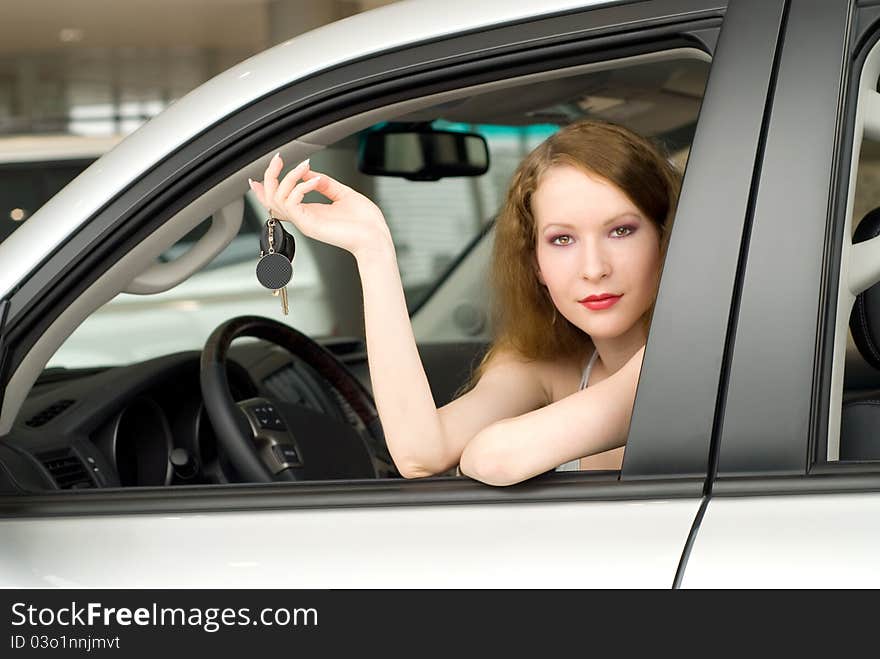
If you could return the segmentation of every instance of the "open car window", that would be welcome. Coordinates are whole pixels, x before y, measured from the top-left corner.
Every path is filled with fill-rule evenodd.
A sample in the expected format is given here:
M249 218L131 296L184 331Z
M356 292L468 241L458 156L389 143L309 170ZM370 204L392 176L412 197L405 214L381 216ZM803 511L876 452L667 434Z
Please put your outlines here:
M564 125L588 116L623 124L653 139L683 171L694 136L710 64L703 51L681 49L633 56L619 63L591 63L529 81L527 96L517 84L495 85L454 102L413 104L416 109L375 122L327 127L328 143L308 151L313 169L329 174L376 201L391 228L409 311L451 317L457 313L456 296L464 296L479 313L486 314L490 301L485 283L494 221L516 167L527 153ZM108 463L125 479L121 486L221 483L246 481L223 459L199 390L198 355L210 334L225 321L249 315L275 319L329 346L360 382L369 388L369 370L364 350L361 287L351 255L307 238L285 224L298 242L289 292L290 315L282 316L280 302L257 282L255 270L259 254L258 235L267 216L251 193L246 193L239 232L212 261L168 291L145 295L121 293L89 315L53 355L47 366L67 368L44 374L23 409L19 422L34 429L44 426L73 405L79 415L104 393L105 382L118 380L110 416L92 422ZM357 165L363 137L390 121L429 125L433 128L480 134L489 146L489 168L483 175L426 181L364 174ZM284 351L250 339L232 352L229 386L234 401L257 410L253 423L260 424L264 395L358 426L341 394ZM438 405L446 403L466 382L490 335L488 326L464 340L433 339L431 332L417 333L427 375ZM159 261L174 262L207 232L208 219L163 251ZM206 468L186 477L168 465L174 448L183 448ZM386 448L376 445L371 452L380 474L394 473ZM307 145L322 144L322 132L300 138ZM50 450L41 456L53 464L55 454ZM256 173L241 173L241 186ZM446 296L449 286L457 287L455 296ZM58 396L73 403L51 403ZM314 192L306 201L323 201ZM230 190L234 175L222 183ZM288 158L285 172L297 164ZM61 393L78 390L75 399ZM138 429L145 424L156 432Z
M433 181L415 181L394 177L366 175L357 169L360 140L374 126L343 139L311 155L312 167L338 179L374 200L384 213L392 233L409 311L417 309L456 265L458 260L490 227L503 201L510 179L521 158L565 123L586 116L626 122L660 142L680 168L684 167L696 122L709 65L701 58L673 56L666 61L639 64L530 85L529 109L516 112L498 112L499 101L511 98L511 90L468 99L451 107L423 110L402 119L430 119L434 128L478 133L486 139L490 157L489 171L478 177L451 177ZM53 356L47 366L74 368L126 364L179 350L200 349L211 330L226 318L253 313L278 319L314 337L358 336L362 320L352 310L361 306L359 281L337 265L346 258L302 236L291 224L284 225L297 239L293 278L289 289L291 315L281 316L279 303L256 280L255 267L259 252L259 232L267 215L249 192L239 235L204 268L173 289L152 295L120 294L85 320ZM172 260L184 252L207 230L208 219L164 253L161 260ZM325 201L314 192L305 201ZM297 163L286 163L286 172Z

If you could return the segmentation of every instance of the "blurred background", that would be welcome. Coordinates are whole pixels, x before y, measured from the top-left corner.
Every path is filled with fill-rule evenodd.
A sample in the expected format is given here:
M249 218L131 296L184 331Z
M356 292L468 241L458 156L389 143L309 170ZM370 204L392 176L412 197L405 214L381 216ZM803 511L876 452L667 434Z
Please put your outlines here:
M24 1L0 0L0 136L63 134L110 137L127 134L168 105L211 77L256 53L316 27L394 1L390 0L30 0Z

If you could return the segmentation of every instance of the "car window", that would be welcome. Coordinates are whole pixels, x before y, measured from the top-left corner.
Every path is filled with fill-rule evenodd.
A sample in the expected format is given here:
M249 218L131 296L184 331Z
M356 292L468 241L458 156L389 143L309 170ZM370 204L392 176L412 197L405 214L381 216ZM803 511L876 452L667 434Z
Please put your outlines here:
M694 132L710 64L704 59L672 57L667 61L651 61L614 70L589 73L529 86L533 100L529 113L514 113L516 121L461 121L461 115L495 117L501 100L490 92L483 98L469 99L464 112L447 111L444 105L424 111L434 128L478 133L486 139L490 156L489 170L481 176L444 178L437 181L414 181L401 178L366 175L358 170L358 151L363 135L382 124L359 131L310 155L313 169L329 174L371 198L382 208L391 230L409 309L417 308L493 220L504 199L511 176L522 158L561 126L582 117L594 117L627 124L658 142L682 170ZM339 271L339 251L304 238L292 225L284 225L295 237L297 246L293 278L289 287L290 315L282 316L280 301L259 285L255 275L260 233L267 214L249 192L239 235L207 266L170 290L148 296L122 293L90 315L68 338L50 360L48 366L74 368L126 364L182 350L200 350L214 327L233 316L258 315L280 320L313 337L351 336L362 330L362 320L342 317L361 305L359 282ZM180 256L207 230L208 219L163 254L162 261ZM313 192L306 201L325 201Z
M120 294L89 316L69 337L49 361L48 367L80 368L89 366L125 364L173 352L201 348L211 331L224 320L236 316L253 314L284 319L311 336L331 335L333 323L323 299L323 287L313 259L310 242L297 234L296 272L291 285L291 316L281 317L279 301L259 284L254 273L259 251L259 233L265 217L262 208L250 192L245 197L245 210L239 233L222 252L198 272L180 284L166 291L150 295ZM167 261L179 257L206 231L211 220L207 219L161 255L160 260Z
M846 202L843 231L840 277L838 288L832 380L832 397L828 431L827 454L818 456L820 461L853 462L880 460L880 444L876 443L875 428L880 419L877 391L880 387L880 323L877 314L880 297L880 261L877 257L878 242L876 236L880 235L880 109L878 87L880 76L880 49L876 45L861 54L862 68L853 72L854 79L858 81L854 99L856 112L852 140L851 160L841 169L848 175L848 189L844 191Z
M707 57L675 53L664 60L648 58L616 68L601 69L590 63L570 74L529 84L527 96L521 88L503 88L466 98L463 103L444 104L422 110L435 127L479 133L489 144L490 164L488 172L478 177L450 178L429 182L366 175L358 170L358 151L362 135L374 125L311 153L312 168L330 174L376 201L389 222L409 308L417 307L478 235L483 235L501 206L512 175L522 158L557 129L585 117L620 123L658 142L683 170L695 131L709 68ZM257 283L255 268L259 252L258 234L267 215L249 192L240 234L212 262L171 290L147 296L122 293L86 318L54 355L48 365L73 368L126 364L179 351L202 349L209 334L222 322L239 315L259 315L286 322L312 337L323 338L341 334L334 296L329 293L337 273L325 267L329 250L300 235L293 226L285 227L296 237L297 251L290 291L290 316L281 316L279 301ZM163 254L163 259L177 258L207 230L204 222ZM360 304L359 282L352 281L348 291L352 307ZM522 107L513 107L512 99L528 98Z

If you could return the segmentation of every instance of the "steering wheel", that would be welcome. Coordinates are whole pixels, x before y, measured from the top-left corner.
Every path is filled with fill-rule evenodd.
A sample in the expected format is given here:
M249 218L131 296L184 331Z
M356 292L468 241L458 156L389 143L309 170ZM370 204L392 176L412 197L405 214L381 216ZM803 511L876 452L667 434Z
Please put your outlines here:
M285 324L261 316L241 316L226 321L216 328L208 338L201 355L200 382L206 410L220 445L239 474L249 482L377 478L376 448L384 452L384 439L376 410L368 392L332 353L299 331ZM232 396L226 371L228 350L233 339L245 336L259 338L280 346L313 368L325 381L339 392L356 416L357 429L351 424L299 404L262 397L236 402Z

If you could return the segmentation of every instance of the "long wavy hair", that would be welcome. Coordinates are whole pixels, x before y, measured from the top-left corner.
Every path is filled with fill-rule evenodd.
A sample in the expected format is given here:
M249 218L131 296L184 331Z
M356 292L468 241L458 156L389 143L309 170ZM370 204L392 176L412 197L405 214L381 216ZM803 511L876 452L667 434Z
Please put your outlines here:
M490 279L494 294L492 316L494 341L463 391L470 388L477 382L490 358L500 350L511 349L525 360L540 360L566 355L584 361L594 347L591 338L557 312L546 287L538 281L536 252L537 228L530 202L544 174L553 166L569 165L610 182L623 191L659 231L661 255L665 257L680 186L681 176L660 146L624 127L604 121L583 120L565 126L539 145L522 161L514 174L504 203L496 221L493 256ZM654 307L653 302L642 320L649 328Z

